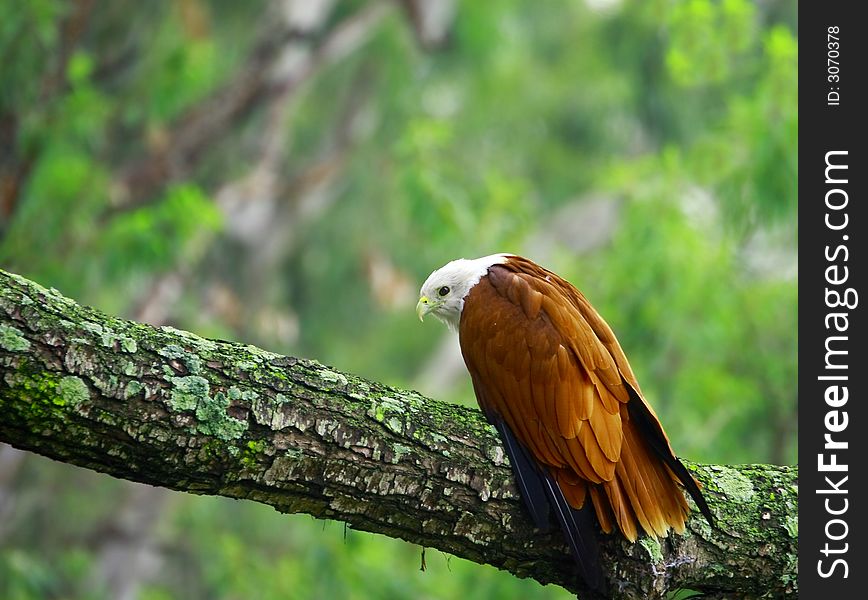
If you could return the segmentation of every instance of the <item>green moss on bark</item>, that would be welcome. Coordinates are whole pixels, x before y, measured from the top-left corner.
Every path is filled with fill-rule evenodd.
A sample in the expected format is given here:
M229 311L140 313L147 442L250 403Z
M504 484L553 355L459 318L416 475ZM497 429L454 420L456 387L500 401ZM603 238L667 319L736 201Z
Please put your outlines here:
M87 386L82 379L76 376L64 376L57 385L57 393L60 401L64 404L76 406L84 402L90 398L90 393Z
M12 352L24 352L30 349L30 342L26 339L21 331L14 326L0 325L0 348Z
M210 389L210 385L208 380L199 376L188 376L186 377L172 377L171 380L173 386L169 400L169 406L176 411L195 411L200 404L206 401L209 397Z

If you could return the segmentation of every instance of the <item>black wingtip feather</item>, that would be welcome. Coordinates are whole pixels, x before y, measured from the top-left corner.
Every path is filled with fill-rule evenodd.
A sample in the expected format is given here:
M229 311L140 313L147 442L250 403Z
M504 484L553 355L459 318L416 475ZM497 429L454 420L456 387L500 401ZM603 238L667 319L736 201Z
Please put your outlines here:
M543 531L548 531L550 527L550 506L539 471L524 449L515 438L511 431L502 419L495 419L494 424L504 443L523 500L530 513L535 526Z
M582 509L574 509L568 504L556 482L546 476L545 480L556 516L583 580L588 587L602 595L606 595L605 580L600 563L598 542L594 525L595 517L590 503L586 503Z
M536 527L546 532L550 527L550 513L553 511L573 556L583 582L591 589L605 596L606 592L605 580L600 562L598 543L595 526L595 516L589 502L581 509L574 509L568 503L559 487L550 474L543 470L531 459L526 450L516 439L512 432L502 419L494 418L494 425L500 434L512 465L522 498L530 513Z

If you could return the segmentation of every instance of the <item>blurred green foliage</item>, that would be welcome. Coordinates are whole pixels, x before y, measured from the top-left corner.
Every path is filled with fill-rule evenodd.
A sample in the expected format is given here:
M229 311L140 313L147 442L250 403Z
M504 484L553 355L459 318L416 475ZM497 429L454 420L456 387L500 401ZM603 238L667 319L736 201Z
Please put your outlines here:
M509 250L531 256L575 282L613 326L679 455L704 462L796 462L797 3L732 0L579 1L545 5L509 0L460 3L441 47L424 51L398 2L366 24L369 37L343 58L313 66L284 90L260 84L309 58L376 3L339 1L308 34L277 38L288 54L264 66L270 35L293 2L204 0L101 3L42 0L0 6L0 265L109 312L310 357L371 378L412 388L443 343L444 329L416 323L412 309L419 284L431 270L454 258ZM566 593L429 550L426 572L420 572L421 549L299 516L284 516L253 503L172 494L150 527L160 565L140 581L139 598L432 598L569 597ZM15 502L0 531L0 598L111 598L94 574L109 531L130 492L123 483L29 456L6 485ZM474 403L466 377L452 370L424 392L442 399ZM600 200L611 210L603 221L567 217ZM248 93L226 120L220 111Z

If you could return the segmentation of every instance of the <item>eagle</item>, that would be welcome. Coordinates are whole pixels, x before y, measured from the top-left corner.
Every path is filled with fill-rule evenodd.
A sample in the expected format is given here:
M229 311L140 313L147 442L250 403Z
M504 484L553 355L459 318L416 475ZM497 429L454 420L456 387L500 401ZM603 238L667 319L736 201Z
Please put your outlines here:
M683 533L689 510L682 488L687 490L707 520L713 524L713 517L696 481L675 454L659 420L644 397L626 357L611 328L578 289L564 279L528 259L512 254L496 254L475 259L457 259L434 271L422 285L416 309L420 320L430 313L458 333L461 351L481 410L500 435L511 464L520 494L537 529L549 530L553 513L586 585L601 592L605 589L594 518L603 532L611 533L617 528L628 541L635 542L641 531L650 536L665 536L670 529Z

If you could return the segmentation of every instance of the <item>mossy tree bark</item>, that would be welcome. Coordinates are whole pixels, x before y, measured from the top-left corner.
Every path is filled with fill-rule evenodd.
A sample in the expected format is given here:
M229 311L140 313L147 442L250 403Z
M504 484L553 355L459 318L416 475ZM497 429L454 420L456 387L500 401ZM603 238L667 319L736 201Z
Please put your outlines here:
M74 302L21 277L0 271L0 439L17 447L118 477L183 491L248 499L271 505L279 511L340 520L357 529L395 537L566 588L590 598L576 578L570 556L557 530L543 535L534 529L521 504L499 439L478 411L440 402L334 370L310 360L285 357L247 345L206 339L168 327L158 328L113 318ZM715 531L697 514L691 516L686 534L629 544L617 536L603 536L603 552L610 588L616 598L657 598L675 589L694 589L713 597L797 596L797 467L691 465L719 522Z

